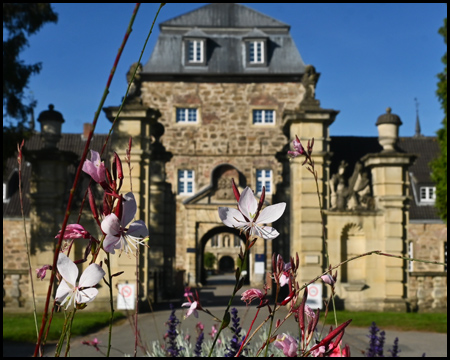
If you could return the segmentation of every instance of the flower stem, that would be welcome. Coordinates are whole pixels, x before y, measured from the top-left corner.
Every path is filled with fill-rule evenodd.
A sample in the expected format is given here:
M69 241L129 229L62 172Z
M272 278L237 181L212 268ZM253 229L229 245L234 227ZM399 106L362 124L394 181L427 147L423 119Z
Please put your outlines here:
M112 281L111 267L110 260L110 254L106 252L107 256L108 280L109 284L107 285L109 286L110 304L111 313L109 326L108 339L107 352L106 356L108 357L110 356L111 344L112 332L112 328L114 316L113 292Z
M82 167L87 156L90 144L101 110L103 107L107 96L109 92L109 87L116 70L117 66L125 45L131 32L131 27L134 22L139 6L139 4L137 4L134 10L121 46L119 49L102 97L98 108L94 117L92 130L89 135L78 167L68 201L65 215L61 230L61 233L56 244L55 249L50 280L42 318L42 322L33 356L37 357L42 340L43 331L47 322L49 304L56 273L56 265L64 234L68 221L76 188L78 184L81 175Z

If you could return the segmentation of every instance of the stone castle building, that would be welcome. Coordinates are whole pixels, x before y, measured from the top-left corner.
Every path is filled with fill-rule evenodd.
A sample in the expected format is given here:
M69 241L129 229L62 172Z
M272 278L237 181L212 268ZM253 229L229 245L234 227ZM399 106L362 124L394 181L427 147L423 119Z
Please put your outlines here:
M266 205L283 201L288 204L285 213L274 225L281 235L272 241L257 240L247 261L249 283L257 286L266 281L274 251L286 259L298 252L300 259L298 283L305 283L323 272L327 263L316 183L299 158L288 160L287 153L296 134L304 144L314 137L314 159L327 236L329 263L335 265L352 257L373 250L380 250L390 254L446 262L446 226L439 219L433 206L434 185L430 180L428 162L439 152L436 139L420 136L398 138L400 118L389 109L377 119L367 119L377 125L378 137L332 137L328 127L337 120L338 110L322 108L315 91L320 75L313 66L304 63L289 33L290 26L239 4L211 4L162 23L156 46L149 61L139 68L132 90L120 114L108 149L124 157L129 137L134 138L131 154L133 191L138 203L138 218L145 221L150 231L150 248L143 248L140 254L140 301L145 302L148 295L154 302L180 295L184 285L196 286L206 281L204 250L216 253L218 264L227 270L236 266L236 250L242 239L238 231L224 226L218 216L218 206L236 206L230 182L233 178L241 191L248 185L259 195L266 186ZM371 255L343 265L338 272L337 294L344 308L382 311L431 310L446 309L446 269L438 265L408 262L394 258ZM64 134L50 145L43 145L37 133L28 146L31 182L27 223L30 228L34 266L50 263L52 243L62 221L64 197L84 140ZM25 277L27 267L18 246L21 235L13 209L15 169L13 164L4 179L4 306L25 306L30 287ZM119 283L135 282L135 259L112 257L113 271L125 271L118 279ZM107 291L103 287L95 307L107 306ZM99 152L106 136L96 135L91 148ZM104 109L109 120L114 120L119 110L119 106ZM81 256L85 244L76 243L74 257ZM37 287L38 301L45 295L45 287ZM50 171L57 175L50 183L45 176ZM54 116L51 109L39 117ZM123 192L130 190L124 182Z

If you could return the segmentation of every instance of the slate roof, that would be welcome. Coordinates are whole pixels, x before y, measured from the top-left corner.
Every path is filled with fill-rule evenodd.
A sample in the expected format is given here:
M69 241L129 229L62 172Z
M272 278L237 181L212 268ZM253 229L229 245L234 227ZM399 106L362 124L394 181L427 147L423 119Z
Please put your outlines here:
M149 61L144 65L142 73L145 79L156 81L169 75L174 76L220 76L227 77L231 75L248 76L262 75L273 76L295 76L294 81L299 81L305 69L305 65L289 32L289 25L239 4L217 3L211 4L164 22L160 24L160 33L157 42ZM251 34L264 34L267 39L267 66L261 66L251 67L246 64L244 42ZM194 34L206 34L206 65L202 66L185 64L184 58L183 39Z
M441 222L436 209L432 204L428 204L421 203L418 197L420 186L435 186L430 177L431 170L429 165L430 161L438 156L440 150L436 138L432 137L418 136L420 137L401 137L397 145L400 152L417 155L417 157L413 164L409 167L410 179L410 194L412 198L409 209L409 218L411 222ZM341 160L345 160L349 165L346 170L351 174L357 161L366 154L380 152L383 148L379 145L377 137L331 136L330 149L332 153L330 170L330 174L337 173Z
M16 157L8 159L6 168L3 176L3 180L7 185L6 189L9 201L3 203L3 218L17 217L21 217L20 202L18 188L18 166ZM75 152L80 159L86 143L81 134L62 134L62 138L57 145L59 150ZM26 156L24 156L22 174L23 194L28 194L30 190L31 164L27 160ZM25 142L24 149L24 154L26 151L39 150L43 148L43 143L41 140L40 133L35 133L29 140ZM69 192L73 184L74 177L79 161L78 163L69 165L67 171L67 179L66 190L67 198L64 202L66 205L68 198ZM100 152L106 138L106 135L101 134L95 134L92 140L89 148ZM28 196L24 196L23 199L25 216L28 217L30 212L30 202ZM88 176L83 173L82 178L83 184L77 187L77 192L84 192L87 186ZM109 144L104 152L108 153L111 150ZM106 156L105 163L108 163ZM87 158L90 159L90 153Z
M219 28L285 28L289 29L289 25L245 6L233 3L213 3L166 21L160 24L161 31L166 27L196 27Z
M432 205L420 203L419 195L421 186L436 186L431 179L431 173L430 162L438 156L440 151L437 139L438 138L432 137L418 136L420 137L412 137L400 138L399 147L408 153L417 154L417 158L413 164L409 168L411 187L411 194L414 198L411 204L409 218L411 222L420 222L424 220L431 221L440 221L436 208Z

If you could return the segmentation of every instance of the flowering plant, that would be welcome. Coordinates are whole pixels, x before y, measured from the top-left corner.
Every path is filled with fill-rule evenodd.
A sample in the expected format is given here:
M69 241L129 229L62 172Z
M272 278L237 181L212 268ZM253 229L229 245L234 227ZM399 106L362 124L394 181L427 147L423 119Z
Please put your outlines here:
M317 357L350 356L349 347L342 344L343 335L351 319L339 325L335 319L335 325L325 336L321 336L317 330L319 318L319 309L315 312L307 305L308 291L307 286L320 278L331 290L330 300L334 305L335 288L337 273L331 273L344 263L333 266L326 264L324 273L320 274L308 284L301 285L297 282L299 265L298 253L286 260L279 253L272 256L271 282L260 289L254 288L244 291L240 299L249 306L254 301L258 302L256 314L248 330L241 328L237 311L231 308L232 301L244 284L244 262L256 241L275 240L280 233L271 225L282 217L286 209L286 203L282 202L264 207L265 187L258 199L250 187L246 187L241 194L233 180L231 184L237 207L218 207L218 216L225 226L239 230L246 240L239 254L240 264L235 273L236 280L230 299L222 317L217 317L202 305L198 293L187 289L185 295L188 301L183 303L182 307L188 308L185 318L193 315L198 318L200 311L219 319L220 325L211 327L212 343L207 345L203 325L197 325L198 337L193 352L198 356L207 349L209 356L216 355L220 347L226 356L240 356L245 353L258 356L263 352L266 357L271 352L278 351L287 356ZM76 311L83 309L98 297L98 283L105 284L109 290L111 317L106 355L110 356L112 319L114 313L113 300L113 279L122 273L111 274L111 255L123 254L136 256L136 282L139 289L139 245L145 246L149 238L149 230L143 220L133 220L137 213L137 202L132 192L122 193L124 174L120 157L115 152L111 171L105 166L101 153L91 150L91 160L86 159L93 131L89 135L68 202L66 216L59 232L52 265L48 264L36 270L39 279L44 279L48 270L51 274L41 328L38 334L35 356L42 350L43 334L47 324L48 309L55 277L59 280L54 299L55 306L63 308L68 314L55 355L59 356L66 336L70 343L70 330ZM100 185L104 192L102 211L98 210L90 185L87 190L91 212L99 228L99 237L92 236L81 224L67 224L74 193L82 171L89 175L92 181ZM293 150L286 153L291 158L303 156L307 170L314 176L322 216L322 207L318 184L318 176L314 166L313 155L314 139L309 140L305 149L297 135L293 141ZM179 345L178 341L179 333L177 329L179 322L173 309L168 323L167 342L164 355L175 356L192 347ZM79 239L88 239L89 243L83 257L74 261L70 257L72 244ZM280 333L283 323L292 316L298 324L298 338L286 333ZM382 355L383 335L377 336L373 329L370 354ZM252 330L261 309L266 309L269 315L256 330ZM276 312L282 307L288 308L288 315L281 321L274 321ZM229 327L233 333L232 339L225 343L222 331ZM138 340L137 305L134 323L135 333L135 356ZM263 326L267 326L260 334L262 341L255 347L254 336ZM372 251L347 260L351 261L359 257L375 254L389 256L379 251ZM79 271L77 265L89 262L77 283ZM85 343L99 350L99 341L95 339ZM131 138L125 160L130 168ZM267 294L273 285L274 301L272 305ZM287 296L283 299L280 294L281 287L287 289ZM93 124L95 130L98 114L104 103L103 98ZM327 260L326 236L323 231L324 246ZM124 40L128 38L135 12ZM138 66L128 84L130 89ZM19 165L21 161L21 147L19 147ZM107 83L106 91L112 79L112 74ZM100 253L107 258L101 261ZM254 352L250 353L251 340ZM392 354L397 353L396 343Z

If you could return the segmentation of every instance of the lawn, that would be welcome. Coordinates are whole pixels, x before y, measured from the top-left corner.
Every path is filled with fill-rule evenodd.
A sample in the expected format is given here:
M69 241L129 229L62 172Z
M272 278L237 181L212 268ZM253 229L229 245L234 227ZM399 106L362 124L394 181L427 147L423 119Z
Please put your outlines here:
M443 333L447 333L447 313L418 313L360 312L338 311L337 318L339 324L349 319L353 320L350 326L368 328L374 320L378 327L383 330L420 331ZM36 336L33 318L32 314L13 314L3 313L3 340L26 342L34 343L36 340ZM94 313L92 312L77 312L72 331L73 336L89 334L102 328L109 325L109 313L105 312ZM59 339L64 319L64 313L57 313L54 317L48 339L50 341ZM334 314L330 312L327 319L327 323L334 324ZM126 318L123 314L115 312L115 320Z
M31 314L15 314L3 313L3 339L11 341L36 343L36 331L34 321L34 316ZM106 312L84 312L78 311L73 322L72 332L72 336L85 335L101 329L109 324L110 313ZM64 313L60 312L54 314L50 330L47 341L59 340L64 322ZM114 317L115 321L125 318L124 314L115 311ZM38 315L38 328L42 319L42 315Z
M408 313L386 312L361 312L337 311L337 319L339 324L349 319L352 319L351 326L358 327L364 327L369 328L372 322L376 323L377 327L384 330L388 329L406 331L421 331L443 333L447 333L447 313ZM334 324L334 316L332 312L329 312L327 319L327 323Z

